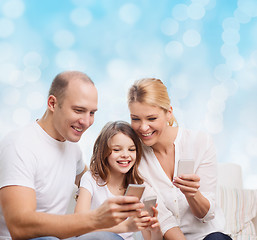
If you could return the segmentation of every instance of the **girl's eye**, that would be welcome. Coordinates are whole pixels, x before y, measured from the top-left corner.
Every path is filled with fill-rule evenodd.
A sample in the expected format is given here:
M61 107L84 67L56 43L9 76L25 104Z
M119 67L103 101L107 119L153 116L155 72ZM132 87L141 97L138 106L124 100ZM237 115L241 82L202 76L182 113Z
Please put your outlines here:
M114 153L115 152L121 151L118 149L113 149Z
M136 148L132 148L130 149L128 150L130 151L136 151Z

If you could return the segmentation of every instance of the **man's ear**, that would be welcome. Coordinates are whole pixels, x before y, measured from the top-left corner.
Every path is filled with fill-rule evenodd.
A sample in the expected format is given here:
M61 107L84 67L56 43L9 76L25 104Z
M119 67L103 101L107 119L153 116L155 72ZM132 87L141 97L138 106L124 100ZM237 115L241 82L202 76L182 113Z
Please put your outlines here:
M48 103L48 109L52 112L54 112L55 108L57 104L57 100L55 96L54 95L50 95L48 98L47 105Z

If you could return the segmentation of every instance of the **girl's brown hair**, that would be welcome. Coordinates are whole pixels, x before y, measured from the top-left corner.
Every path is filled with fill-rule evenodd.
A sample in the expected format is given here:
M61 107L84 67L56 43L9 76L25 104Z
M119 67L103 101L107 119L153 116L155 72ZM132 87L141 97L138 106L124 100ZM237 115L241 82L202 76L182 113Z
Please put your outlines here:
M152 78L142 78L144 79L137 80L130 88L128 94L128 104L135 102L143 103L158 107L159 107L165 111L165 112L169 111L171 106L169 97L168 92L166 87L160 79ZM169 120L169 125L172 126L175 124L178 125L176 118L175 118L173 114L172 117L170 121Z
M100 185L101 179L105 182L103 185L107 185L110 175L109 165L108 162L108 158L110 155L112 150L110 149L109 144L110 139L118 133L122 133L127 136L131 138L136 148L136 159L135 163L130 170L126 173L123 184L124 189L127 188L128 184L132 183L133 184L142 184L143 180L139 173L138 168L141 159L142 151L142 147L140 139L132 128L129 123L122 121L117 121L113 122L110 122L105 125L96 140L93 149L93 153L90 164L90 170L92 174L98 185Z

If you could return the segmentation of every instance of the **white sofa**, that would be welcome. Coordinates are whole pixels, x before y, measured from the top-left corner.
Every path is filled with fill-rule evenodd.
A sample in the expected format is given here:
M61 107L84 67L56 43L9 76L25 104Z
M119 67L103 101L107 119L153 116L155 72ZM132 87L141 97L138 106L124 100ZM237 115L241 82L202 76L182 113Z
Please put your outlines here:
M234 240L256 240L257 238L257 189L253 190L243 188L243 184L241 167L239 165L232 163L218 163L218 179L217 183L218 185L216 198L218 203L222 208L225 215L226 221L226 225L225 229L227 233L231 235Z
M255 190L243 189L243 184L241 168L239 165L232 163L218 163L217 202L222 208L224 212L226 220L226 225L225 229L228 234L235 240L257 240L257 189ZM68 212L70 213L73 212L75 201L72 197ZM142 238L141 233L135 233L135 240L141 240Z

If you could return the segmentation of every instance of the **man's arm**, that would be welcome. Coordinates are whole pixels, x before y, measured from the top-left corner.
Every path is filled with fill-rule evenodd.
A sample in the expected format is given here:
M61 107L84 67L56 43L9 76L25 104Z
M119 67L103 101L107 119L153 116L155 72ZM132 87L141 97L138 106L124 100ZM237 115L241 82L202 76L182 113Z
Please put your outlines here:
M135 197L119 197L110 199L104 202L98 209L81 214L59 215L51 214L40 212L36 212L36 198L35 191L31 188L19 186L10 186L0 189L0 201L7 226L13 239L28 239L43 236L55 236L59 238L66 238L87 233L99 229L108 228L120 223L128 217L137 214L136 208L137 209L143 208L143 204L137 203L138 199Z

